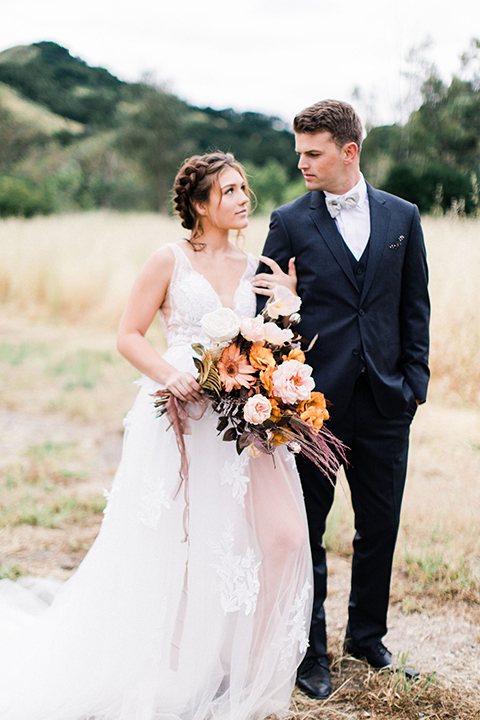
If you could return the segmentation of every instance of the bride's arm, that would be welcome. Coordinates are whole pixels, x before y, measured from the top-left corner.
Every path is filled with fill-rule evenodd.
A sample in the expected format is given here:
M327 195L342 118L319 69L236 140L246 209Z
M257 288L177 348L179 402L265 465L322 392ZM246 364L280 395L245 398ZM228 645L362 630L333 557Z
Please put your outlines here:
M117 338L117 349L134 367L152 379L164 385L176 396L184 401L195 402L201 399L201 388L190 373L180 372L162 358L146 339L145 335L153 320L157 311L164 303L174 267L174 257L170 248L160 248L146 262L135 281L120 322Z

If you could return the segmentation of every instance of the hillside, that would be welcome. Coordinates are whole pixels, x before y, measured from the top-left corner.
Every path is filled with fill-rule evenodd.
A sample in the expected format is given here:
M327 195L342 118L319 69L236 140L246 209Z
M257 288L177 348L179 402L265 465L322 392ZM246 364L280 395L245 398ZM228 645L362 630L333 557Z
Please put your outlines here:
M57 114L56 114L43 105L32 100L28 100L12 87L0 81L0 105L11 113L12 117L17 121L21 123L27 123L33 126L39 131L48 135L54 134L58 132L65 131L74 134L83 133L85 128L83 124Z
M41 42L26 46L16 46L0 52L0 215L11 214L16 206L19 214L24 214L24 208L16 199L18 192L25 198L30 192L30 180L46 201L39 202L38 210L29 207L28 213L102 207L146 210L166 208L172 181L179 164L186 156L215 150L230 151L247 166L261 207L269 203L280 203L285 199L284 192L290 181L298 178L291 132L279 119L252 112L238 113L231 109L220 110L192 107L174 95L146 84L123 82L103 68L91 67L80 58L73 57L67 49L52 42Z
M123 83L104 69L90 67L81 59L72 57L67 49L52 42L40 42L29 46L17 46L0 53L0 80L19 91L22 95L47 107L54 113L81 123L93 123L104 126L111 124L113 113L122 96Z

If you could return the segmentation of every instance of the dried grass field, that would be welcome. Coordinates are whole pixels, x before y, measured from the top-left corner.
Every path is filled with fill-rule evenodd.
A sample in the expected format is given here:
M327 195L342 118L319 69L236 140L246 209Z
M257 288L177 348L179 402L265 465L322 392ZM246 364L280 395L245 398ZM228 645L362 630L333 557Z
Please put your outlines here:
M178 221L155 215L88 213L27 220L9 219L0 222L0 575L12 579L25 574L67 578L81 561L97 533L104 504L102 488L109 488L121 449L122 419L135 398L137 373L115 352L115 329L134 276L150 252L159 245L183 237ZM311 702L296 692L291 709L296 718L389 718L480 718L480 221L454 218L424 218L424 224L430 268L432 307L432 382L428 403L419 409L412 428L410 466L397 551L387 644L400 659L416 664L422 672L421 680L411 684L398 676L370 672L365 665L342 657L341 646L346 621L352 529L352 519L346 494L339 490L328 526L330 593L327 607L335 693L326 703ZM245 238L245 248L259 254L267 230L269 218L255 217ZM158 324L149 331L149 340L161 350L165 344Z

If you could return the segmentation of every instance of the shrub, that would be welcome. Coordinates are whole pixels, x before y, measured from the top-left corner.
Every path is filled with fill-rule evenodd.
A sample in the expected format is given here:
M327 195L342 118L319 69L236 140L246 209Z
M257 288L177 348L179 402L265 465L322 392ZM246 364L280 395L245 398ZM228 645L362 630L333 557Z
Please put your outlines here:
M475 211L475 206L472 200L472 181L468 175L451 166L439 163L428 164L422 171L406 162L399 162L392 166L381 188L386 191L399 196L417 205L421 213L431 212L433 207L439 203L438 188L441 187L441 208L445 210L449 209L455 200L465 199L465 211L469 213Z
M0 217L17 216L31 217L37 214L50 214L53 210L53 202L46 187L37 187L29 180L13 176L4 175L0 177Z

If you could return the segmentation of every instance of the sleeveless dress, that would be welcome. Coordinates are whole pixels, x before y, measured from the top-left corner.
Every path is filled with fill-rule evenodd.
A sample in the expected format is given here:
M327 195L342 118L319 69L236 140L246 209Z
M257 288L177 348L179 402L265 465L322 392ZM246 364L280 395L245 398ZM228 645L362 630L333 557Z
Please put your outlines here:
M184 532L185 495L178 492L180 456L168 418L156 418L151 394L163 386L143 376L138 397L127 417L122 457L108 499L100 533L75 575L62 585L50 605L15 582L0 581L0 720L249 720L287 712L297 667L306 651L311 608L311 563L303 496L292 455L280 447L273 458L263 455L253 460L245 451L238 457L234 442L224 442L216 433L217 417L209 406L200 420L191 422L193 432L185 437L189 466L188 493L188 540ZM165 359L178 369L196 374L191 343L209 343L199 323L203 315L222 306L219 298L207 280L194 270L182 248L171 244L175 265L170 287L171 316L168 325L160 312L168 343ZM256 258L248 256L247 266L235 294L235 310L240 319L255 314L255 298L250 282L256 270Z

